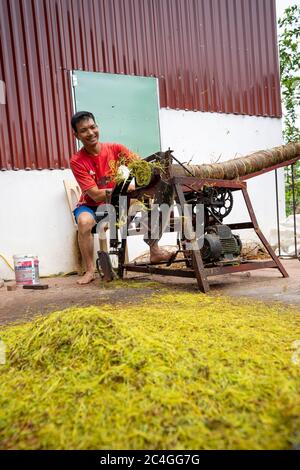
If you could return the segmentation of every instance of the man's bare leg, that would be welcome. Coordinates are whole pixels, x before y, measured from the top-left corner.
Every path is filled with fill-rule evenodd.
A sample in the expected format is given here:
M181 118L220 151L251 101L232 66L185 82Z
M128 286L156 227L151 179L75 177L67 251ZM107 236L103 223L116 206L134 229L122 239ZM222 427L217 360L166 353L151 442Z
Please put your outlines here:
M171 253L163 249L158 246L158 241L155 241L154 243L150 245L150 261L151 263L168 262L173 255L173 253Z
M78 222L78 240L81 253L86 270L85 274L76 282L81 285L89 283L95 279L95 270L93 256L94 248L93 235L91 231L95 223L93 216L87 212L83 212L79 215Z

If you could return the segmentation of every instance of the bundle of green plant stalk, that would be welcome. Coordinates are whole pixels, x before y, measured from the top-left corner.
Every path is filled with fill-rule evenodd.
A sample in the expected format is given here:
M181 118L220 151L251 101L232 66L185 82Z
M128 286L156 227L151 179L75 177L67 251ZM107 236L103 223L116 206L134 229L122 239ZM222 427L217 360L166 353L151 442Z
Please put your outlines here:
M163 172L164 170L163 166L157 161L151 162L144 160L138 155L132 152L128 154L121 152L118 157L118 161L111 161L109 164L110 169L108 173L112 180L117 184L124 183L129 177L135 179L137 186L146 186L150 183L154 170L157 169Z
M150 183L154 169L159 167L159 164L145 161L147 160L138 159L132 161L128 163L127 167L129 171L129 175L136 179L135 180L137 186L146 186ZM118 173L115 178L116 183L120 183L123 181L122 176L120 177Z
M262 150L249 155L229 160L225 162L221 163L194 165L184 165L187 171L180 165L172 165L172 175L177 176L190 176L192 175L198 178L220 179L231 180L239 178L271 167L296 158L300 159L300 142L296 142L280 146L267 150Z

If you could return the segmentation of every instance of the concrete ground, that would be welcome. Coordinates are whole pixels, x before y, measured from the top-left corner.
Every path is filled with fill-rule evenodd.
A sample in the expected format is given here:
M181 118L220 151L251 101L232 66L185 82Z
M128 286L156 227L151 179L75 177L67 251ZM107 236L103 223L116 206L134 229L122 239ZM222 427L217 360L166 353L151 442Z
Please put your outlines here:
M26 321L39 314L46 314L55 310L77 306L100 305L111 303L128 303L137 302L144 299L160 289L160 285L172 290L179 289L198 292L196 281L192 279L149 275L137 275L130 272L126 277L125 282L117 281L117 284L104 283L98 278L87 286L80 286L76 284L78 276L46 278L41 283L50 285L48 290L24 290L21 286L13 291L8 291L5 285L0 290L0 324L6 324L16 322ZM218 295L222 294L237 297L245 297L264 301L279 302L300 307L300 264L298 260L286 260L282 262L291 277L284 279L277 269L267 269L214 277L209 279L211 290L207 295ZM157 281L157 285L150 283L148 287L143 284L139 290L131 281L134 280Z

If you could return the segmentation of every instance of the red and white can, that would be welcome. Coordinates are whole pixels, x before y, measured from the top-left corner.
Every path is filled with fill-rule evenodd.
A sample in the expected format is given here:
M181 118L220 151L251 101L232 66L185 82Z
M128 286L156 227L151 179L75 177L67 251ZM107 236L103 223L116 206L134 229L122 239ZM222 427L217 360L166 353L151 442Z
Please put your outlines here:
M13 255L14 262L15 276L17 285L35 285L40 283L39 276L39 261L37 256L31 255Z

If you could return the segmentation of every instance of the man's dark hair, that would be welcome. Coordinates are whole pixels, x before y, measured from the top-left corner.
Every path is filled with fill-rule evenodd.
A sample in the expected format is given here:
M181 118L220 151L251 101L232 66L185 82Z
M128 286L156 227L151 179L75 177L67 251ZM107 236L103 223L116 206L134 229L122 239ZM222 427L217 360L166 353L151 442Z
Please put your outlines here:
M90 112L84 111L80 111L78 112L72 116L71 120L71 124L74 131L75 132L77 132L77 125L80 121L92 118L96 123L94 115Z

